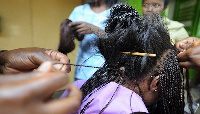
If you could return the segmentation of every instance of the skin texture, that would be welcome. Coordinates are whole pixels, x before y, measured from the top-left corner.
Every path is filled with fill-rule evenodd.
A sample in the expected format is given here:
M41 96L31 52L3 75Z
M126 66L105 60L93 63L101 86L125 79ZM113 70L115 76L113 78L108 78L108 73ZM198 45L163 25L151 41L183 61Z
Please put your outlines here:
M199 70L200 68L200 50L199 52L200 48L200 40L197 38L193 37L190 37L186 38L176 43L175 45L178 50L182 52L180 53L179 53L177 57L178 57L179 63L180 66L186 68L193 68Z
M71 85L68 89L69 89L69 93L67 97L62 99L49 99L51 95L55 91L68 83L68 78L66 72L57 71L53 71L52 65L51 62L47 62L43 64L36 71L29 73L18 74L12 75L8 75L4 76L0 75L0 113L5 114L19 113L22 114L32 114L30 113L37 114L66 114L75 113L77 110L80 104L81 100L81 93L79 89L75 86ZM60 82L58 83L55 82Z
M152 12L156 14L159 14L165 10L167 6L164 6L164 0L144 0L143 7L142 6L143 14L149 14L147 13Z
M22 72L29 72L39 67L39 65L43 62L47 61L51 61L52 63L59 62L65 63L69 63L69 60L67 56L57 51L42 48L38 48L32 47L34 48L21 48L13 50L0 53L0 69L1 73L6 74L14 74ZM70 72L71 71L71 67L66 65L58 64L57 64L53 66L54 71L55 70L58 70Z

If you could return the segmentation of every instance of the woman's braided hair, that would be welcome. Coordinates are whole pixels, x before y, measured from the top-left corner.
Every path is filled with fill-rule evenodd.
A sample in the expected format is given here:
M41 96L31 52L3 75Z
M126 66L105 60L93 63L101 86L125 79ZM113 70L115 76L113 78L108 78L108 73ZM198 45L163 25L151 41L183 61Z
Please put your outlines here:
M170 38L168 33L165 27L163 26L161 17L157 15L151 14L143 18L141 18L136 10L130 6L126 5L118 5L110 9L111 11L110 17L107 21L107 24L105 29L106 33L104 35L100 35L97 44L100 52L105 59L105 63L103 67L96 71L93 75L81 88L83 95L83 102L95 92L102 88L107 84L113 81L122 85L127 82L138 81L145 78L149 73L153 76L160 76L161 94L158 101L154 104L148 107L150 113L155 113L170 114L174 113L180 114L184 112L184 95L183 86L182 71L178 64L178 61L176 56L178 52L174 46L170 42ZM120 52L135 52L156 54L156 57L149 57L148 55L142 56L137 56L129 54L124 54ZM84 112L87 107L92 101L87 103L87 105L80 111ZM101 110L104 110L110 104L105 104L106 106ZM121 68L124 68L123 72Z

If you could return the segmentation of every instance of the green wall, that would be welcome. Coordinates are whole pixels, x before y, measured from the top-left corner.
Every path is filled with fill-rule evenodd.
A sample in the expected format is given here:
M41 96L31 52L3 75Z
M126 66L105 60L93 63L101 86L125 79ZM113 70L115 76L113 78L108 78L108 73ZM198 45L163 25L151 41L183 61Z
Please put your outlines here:
M128 4L130 5L138 11L141 16L142 14L142 0L128 0Z

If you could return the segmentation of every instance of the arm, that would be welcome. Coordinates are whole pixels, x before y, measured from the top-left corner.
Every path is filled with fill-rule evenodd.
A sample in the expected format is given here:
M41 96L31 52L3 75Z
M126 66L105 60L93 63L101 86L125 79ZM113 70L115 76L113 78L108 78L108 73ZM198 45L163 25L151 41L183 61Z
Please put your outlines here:
M12 81L6 80L6 84L1 80L0 85L0 113L37 113L43 113L48 114L53 113L51 114L60 113L75 113L77 110L81 102L81 93L79 89L75 86L70 86L69 89L69 94L67 97L60 99L52 99L54 100L49 99L49 98L53 92L67 84L68 80L68 79L65 72L51 72L51 66L44 64L38 69L38 71L37 72L18 74L18 75L23 77L23 76L27 77L29 75L35 75L34 77L30 77L25 79L18 80L15 75L10 75L13 79ZM0 78L2 78L2 76L0 76Z
M88 34L96 33L97 34L102 34L105 32L103 30L96 26L85 22L71 22L70 25L76 32L76 33L81 35Z

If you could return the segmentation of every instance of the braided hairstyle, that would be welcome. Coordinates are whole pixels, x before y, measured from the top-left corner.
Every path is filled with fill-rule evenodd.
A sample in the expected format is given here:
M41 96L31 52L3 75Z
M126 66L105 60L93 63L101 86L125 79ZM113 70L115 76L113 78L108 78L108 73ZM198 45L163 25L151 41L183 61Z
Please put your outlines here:
M165 27L163 26L161 16L152 14L143 18L141 18L136 10L130 6L126 5L117 5L111 9L110 17L107 21L107 24L105 30L105 34L98 37L97 45L101 54L105 57L105 63L103 67L96 71L91 78L86 81L86 82L81 88L83 95L83 103L95 92L104 87L108 83L113 81L121 85L126 83L130 83L141 80L150 75L153 76L160 76L161 94L159 98L155 104L148 106L149 112L154 114L156 110L157 113L169 114L174 113L183 113L184 105L184 100L182 72L178 64L178 61L176 56L178 52L174 46L170 42L170 38L168 33ZM124 54L120 52L132 52L149 53L156 54L156 57L151 57L147 54L144 56L137 56L129 54ZM81 108L81 113L83 113L87 107L94 99L92 99L82 110ZM102 111L106 108L110 104L106 104ZM154 17L157 16L157 18ZM142 93L139 94L142 95Z

